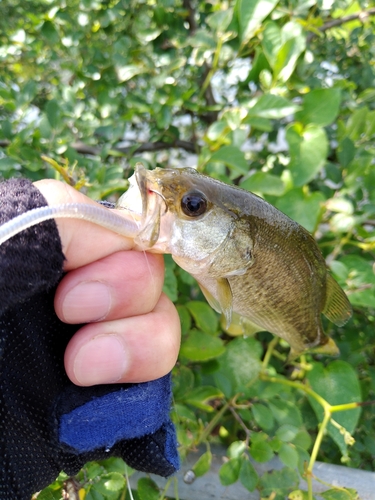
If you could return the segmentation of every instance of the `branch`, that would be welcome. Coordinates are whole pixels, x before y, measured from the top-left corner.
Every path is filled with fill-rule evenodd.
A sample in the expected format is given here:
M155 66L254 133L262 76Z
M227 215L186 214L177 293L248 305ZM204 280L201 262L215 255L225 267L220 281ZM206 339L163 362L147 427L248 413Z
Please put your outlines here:
M189 25L189 30L191 35L192 35L197 31L198 27L198 26L195 19L195 12L191 4L190 0L183 0L183 8L187 10L188 14L187 21Z
M363 23L371 16L375 15L375 8L370 8L370 9L346 16L337 19L333 19L322 25L318 30L323 33L330 29L335 27L340 26L346 23L354 20L358 20ZM318 35L315 33L310 33L308 37L307 36L307 41L309 42Z
M177 139L172 142L165 142L161 141L151 142L146 142L137 146L136 144L132 146L120 147L114 147L110 149L125 154L133 153L152 152L175 148L177 149L179 148L192 153L196 153L196 148L194 144L190 142L182 140ZM94 147L78 142L71 145L79 153L83 154L96 155L100 154L101 149L97 147Z
M126 154L133 153L131 154L146 152L152 152L175 148L184 150L191 153L196 153L197 151L194 143L177 139L172 142L155 141L157 142L147 142L137 146L138 145L123 147L116 147L110 148L114 151ZM101 154L101 147L90 146L81 142L77 142L70 145L72 148L79 153L85 155L91 155L96 156ZM0 140L0 148L5 148L10 145L10 141L6 140ZM107 155L111 156L110 150Z

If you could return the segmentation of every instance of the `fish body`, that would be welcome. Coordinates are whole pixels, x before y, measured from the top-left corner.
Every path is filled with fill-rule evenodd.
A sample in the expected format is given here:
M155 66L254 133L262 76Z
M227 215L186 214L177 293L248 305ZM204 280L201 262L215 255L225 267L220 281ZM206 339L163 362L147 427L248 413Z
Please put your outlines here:
M139 248L159 253L170 253L176 262L196 279L211 306L225 315L227 326L236 318L246 318L245 324L251 324L253 331L266 330L284 339L291 345L292 355L318 348L320 352L334 354L338 352L334 342L324 334L321 318L322 313L337 325L342 325L351 317L351 306L344 292L328 272L324 258L315 241L308 231L264 200L252 193L205 176L190 168L173 169L168 168L149 171L138 165L130 189L119 201L119 206L130 210L140 221L140 232L136 240Z

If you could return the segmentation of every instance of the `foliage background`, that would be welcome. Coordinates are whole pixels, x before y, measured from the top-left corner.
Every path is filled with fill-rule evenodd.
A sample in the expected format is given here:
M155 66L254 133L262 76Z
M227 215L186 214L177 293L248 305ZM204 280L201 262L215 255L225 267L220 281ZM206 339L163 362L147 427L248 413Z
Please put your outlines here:
M374 308L375 192L374 145L375 127L375 9L372 1L332 0L158 0L28 0L2 0L0 24L0 174L3 178L26 176L33 180L47 177L66 178L94 198L115 197L124 190L137 160L151 167L167 165L195 165L202 172L250 190L267 199L314 234L334 276L347 292L354 309L353 319L343 329L325 325L342 351L339 360L306 355L293 365L285 364L289 347L282 342L276 343L267 332L248 339L226 336L215 313L209 309L192 279L166 258L166 290L177 306L182 319L183 339L180 360L175 370L175 418L183 455L203 442L208 447L203 459L194 467L197 476L209 468L211 441L228 445L228 461L219 472L223 485L239 480L249 491L258 490L263 498L291 498L305 467L317 450L319 460L370 470L375 468L375 415L371 406L335 414L335 420L354 436L355 444L330 423L321 445L313 447L325 407L305 391L306 384L332 405L375 399ZM115 460L104 464L89 464L82 480L81 495L89 499L124 498L124 465ZM286 467L259 479L248 457L260 463L277 455ZM140 482L134 498L160 498L154 484ZM355 498L353 491L339 492L331 487L324 498ZM62 479L49 490L46 498L60 498ZM44 154L64 166L59 172L41 158Z

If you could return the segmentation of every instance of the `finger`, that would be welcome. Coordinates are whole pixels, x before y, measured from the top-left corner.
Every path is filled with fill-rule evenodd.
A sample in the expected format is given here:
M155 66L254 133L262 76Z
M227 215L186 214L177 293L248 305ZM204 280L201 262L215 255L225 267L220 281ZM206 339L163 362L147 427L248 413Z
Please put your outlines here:
M156 379L168 373L175 364L180 344L180 324L177 312L173 304L163 293L154 310L147 314L119 320L89 324L78 331L67 347L65 355L65 369L72 382L77 385L86 386L108 383L125 382L142 382Z
M164 274L163 256L133 251L122 251L70 272L63 278L58 287L55 296L55 310L58 317L63 321L70 324L107 320L111 320L148 313L154 309L159 299L162 290Z
M132 238L126 238L100 226L84 220L67 218L55 218L66 259L64 267L65 271L77 268L118 251L131 249L135 246ZM41 192L49 205L56 205L66 203L85 203L98 206L98 204L70 186L61 182L49 179L38 181L34 184ZM123 212L117 211L120 215L124 216Z

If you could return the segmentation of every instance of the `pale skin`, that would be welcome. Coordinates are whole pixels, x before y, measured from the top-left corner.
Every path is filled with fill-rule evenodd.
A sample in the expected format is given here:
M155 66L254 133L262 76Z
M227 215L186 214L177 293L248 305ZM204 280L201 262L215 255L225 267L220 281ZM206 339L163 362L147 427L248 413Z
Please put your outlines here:
M58 286L55 297L55 310L58 317L66 323L75 324L88 323L80 328L69 342L65 354L65 368L68 376L75 385L90 386L95 384L150 381L167 374L173 367L176 361L180 344L180 324L177 312L173 304L162 292L164 274L163 259L161 255L147 254L133 250L134 241L86 221L74 219L56 219L66 261L64 268L67 273ZM34 183L50 205L65 203L96 203L67 185L53 180L45 180Z

